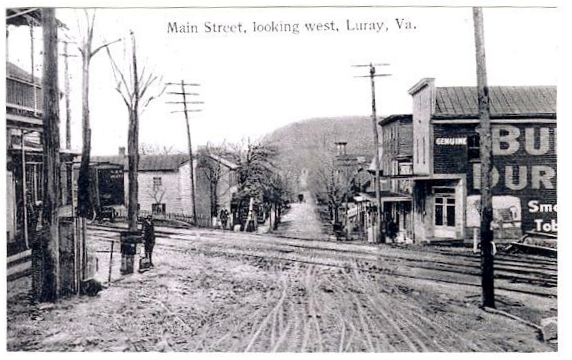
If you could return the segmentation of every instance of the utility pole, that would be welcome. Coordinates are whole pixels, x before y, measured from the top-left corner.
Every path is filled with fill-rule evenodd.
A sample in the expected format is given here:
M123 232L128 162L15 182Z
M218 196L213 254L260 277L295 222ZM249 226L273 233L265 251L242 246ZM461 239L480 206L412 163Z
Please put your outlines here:
M37 99L37 93L35 77L35 58L34 53L35 49L34 44L34 25L33 21L30 21L29 24L30 37L31 43L30 41L31 53L31 80L33 92L34 108L34 115L37 115L38 100Z
M58 38L54 8L42 8L43 36L43 61L44 65L42 82L43 100L43 171L44 178L43 185L43 235L38 239L43 257L43 263L39 301L56 301L59 296L60 287L59 240L58 207L60 203L60 196L59 119L58 61L57 36Z
M167 102L167 104L183 104L183 112L185 117L187 133L188 146L190 170L191 199L192 203L192 215L195 225L197 225L195 186L192 145L191 139L190 124L188 114L188 112L200 112L200 109L188 109L187 104L205 104L200 101L187 101L187 96L198 96L198 93L187 93L185 86L190 86L197 87L201 84L191 83L186 83L182 79L180 84L174 83L167 83L167 85L181 85L181 92L169 92L167 94L182 95L184 101L180 102ZM182 111L173 111L170 113L177 113Z
M64 91L65 97L66 119L66 149L71 149L71 116L70 93L70 87L69 70L68 57L76 57L76 55L69 55L68 50L69 41L61 41L64 45L63 50L63 54L60 55L64 58Z
M385 66L390 65L385 63L381 64L373 64L371 63L367 65L352 65L356 67L369 67L369 75L365 76L357 76L360 77L370 77L372 100L372 122L374 138L375 157L374 161L375 173L375 188L377 205L377 234L374 234L374 242L386 243L385 228L383 225L383 204L381 200L380 181L380 168L381 170L379 155L379 139L377 119L376 97L375 86L375 77L380 77L389 76L392 74L376 74L376 66Z
M76 55L68 55L68 41L62 41L64 45L63 50L63 54L60 55L64 58L64 91L65 97L66 119L66 149L71 150L71 116L70 93L70 85L69 70L68 57L76 57ZM73 185L72 179L72 175L73 171L71 162L66 166L67 186L67 194L66 203L71 204L73 200L72 195L73 191L71 189Z
M134 96L132 106L129 110L128 143L128 172L129 194L128 213L129 231L133 232L137 230L138 200L139 187L138 182L139 156L139 98L140 94L139 87L139 75L137 67L136 39L132 31L131 33L132 47L132 66L133 92Z
M493 216L491 179L492 179L492 142L490 116L489 89L487 83L486 63L482 8L473 7L474 28L476 52L477 75L478 89L478 104L480 123L480 146L481 168L481 221L480 225L481 241L482 294L482 306L495 308L494 283L494 260L492 244L493 238L493 232L491 229L491 224Z

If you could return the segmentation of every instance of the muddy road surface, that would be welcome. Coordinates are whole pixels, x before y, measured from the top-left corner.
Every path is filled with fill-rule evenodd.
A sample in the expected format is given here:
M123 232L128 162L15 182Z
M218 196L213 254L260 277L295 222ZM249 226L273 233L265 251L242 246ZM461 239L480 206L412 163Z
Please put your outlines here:
M465 249L406 248L296 239L272 236L202 230L159 229L155 255L156 269L123 277L119 274L120 258L118 251L113 256L111 284L97 296L68 299L51 306L29 306L23 297L9 300L7 340L8 350L75 351L102 351L299 352L451 352L554 351L553 347L538 340L535 330L515 320L479 310L480 294L478 271L478 257ZM499 308L535 323L556 313L556 262L541 258L503 255L498 257L497 303ZM105 283L108 279L110 242L119 240L118 230L94 226L89 231L90 241L98 255L98 279Z

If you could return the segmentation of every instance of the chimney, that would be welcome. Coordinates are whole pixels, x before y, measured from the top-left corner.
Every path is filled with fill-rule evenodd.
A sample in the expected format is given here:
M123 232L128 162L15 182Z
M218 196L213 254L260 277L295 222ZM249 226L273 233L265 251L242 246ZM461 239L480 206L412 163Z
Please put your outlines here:
M346 155L346 148L347 142L336 142L337 154L339 156Z
M119 147L119 155L121 156L125 156L126 150L126 148L124 147Z

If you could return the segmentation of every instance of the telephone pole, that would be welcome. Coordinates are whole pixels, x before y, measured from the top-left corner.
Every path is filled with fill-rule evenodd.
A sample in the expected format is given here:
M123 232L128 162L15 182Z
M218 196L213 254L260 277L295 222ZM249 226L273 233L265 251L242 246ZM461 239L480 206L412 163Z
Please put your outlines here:
M41 265L41 277L37 294L40 301L47 301L54 302L59 298L60 292L59 232L58 209L60 202L60 176L59 135L59 109L58 68L57 29L54 8L42 8L43 38L44 51L43 56L44 62L42 82L43 100L43 163L44 186L43 197L43 214L42 225L45 230L38 241L42 258Z
M477 79L478 85L478 104L480 123L480 147L481 169L481 224L480 222L481 248L482 288L482 306L495 308L494 283L494 261L492 244L493 238L493 233L491 229L491 224L493 216L491 178L492 180L492 142L490 116L489 89L487 83L486 63L482 9L477 7L473 9L475 43L476 49Z
M78 57L75 55L70 55L68 52L68 41L62 41L63 45L63 54L59 55L64 58L64 90L65 98L66 120L66 149L71 150L71 116L70 93L70 83L69 70L68 57ZM72 163L66 165L67 179L67 185L68 189L71 189L73 185L72 182ZM66 202L71 205L72 202L72 191L67 191L67 197Z
M63 45L63 54L59 55L64 58L64 91L65 97L66 119L66 149L71 149L71 116L70 93L70 86L68 57L78 57L75 55L69 55L68 50L68 45L70 42L66 41L62 41Z
M195 186L192 145L191 139L190 124L188 114L190 112L200 112L200 109L188 109L187 105L191 104L195 105L204 103L200 101L187 101L187 96L197 96L200 94L187 92L186 86L198 87L201 84L191 83L186 83L182 79L180 83L167 83L167 85L181 85L181 92L168 92L168 94L178 95L182 95L183 101L179 102L175 101L167 102L167 104L183 104L183 108L182 112L184 113L186 124L188 145L190 172L191 195L192 207L192 215L195 225L197 225ZM182 111L173 111L170 113L178 113Z
M372 64L372 63L365 65L352 65L355 67L369 67L369 75L361 76L356 77L370 77L372 100L372 122L374 139L375 157L374 161L375 179L375 187L377 206L377 234L374 232L374 242L386 243L385 231L385 227L383 225L383 204L381 200L380 181L380 171L381 169L379 155L379 136L378 132L376 100L375 81L375 77L380 77L389 76L392 74L376 74L376 66L386 66L390 65L385 63L381 64Z

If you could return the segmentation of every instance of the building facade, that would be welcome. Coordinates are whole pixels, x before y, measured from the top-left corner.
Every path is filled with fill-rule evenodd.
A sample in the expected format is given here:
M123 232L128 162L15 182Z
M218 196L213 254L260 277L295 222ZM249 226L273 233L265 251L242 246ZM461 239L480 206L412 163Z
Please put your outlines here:
M140 155L138 174L138 192L139 210L145 213L160 215L172 214L191 217L193 213L193 201L191 181L189 156L185 154L171 154L167 155ZM236 173L237 165L227 160L215 155L207 153L201 153L193 158L196 210L198 223L203 226L209 226L212 221L212 204L216 203L219 209L223 207L229 209L232 196L237 190ZM125 173L124 179L125 183L125 204L128 204L128 159L122 147L119 155L111 156L98 156L92 157L93 163L105 164L105 163L122 165ZM215 187L211 174L207 174L205 167L208 162L211 169L216 166L218 179ZM217 199L214 203L212 196Z
M390 221L395 225L387 227L388 235L399 242L413 242L412 204L411 200L412 190L412 180L408 177L412 175L413 153L413 144L412 140L413 134L412 115L408 114L402 115L391 115L378 122L381 127L381 166L382 176L385 180L384 202L384 210L386 223ZM394 194L388 197L387 194Z
M25 71L12 63L6 62L6 87L6 174L7 178L6 207L7 212L6 221L6 235L9 255L29 249L31 238L39 221L43 191L42 101L41 80ZM61 171L61 206L72 206L71 165L77 155L72 151L61 149L60 153Z
M479 152L480 140L478 132L479 119L476 87L435 87L434 79L423 79L408 91L413 98L412 181L413 234L416 241L464 240L477 236L480 222L480 159ZM525 86L521 87L490 87L490 98L493 152L493 227L496 240L519 238L524 232L533 231L557 233L556 97L556 87L544 86Z

